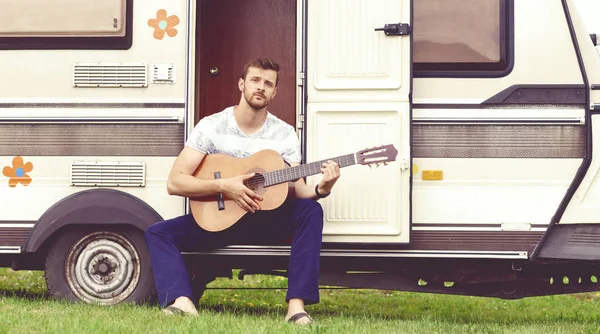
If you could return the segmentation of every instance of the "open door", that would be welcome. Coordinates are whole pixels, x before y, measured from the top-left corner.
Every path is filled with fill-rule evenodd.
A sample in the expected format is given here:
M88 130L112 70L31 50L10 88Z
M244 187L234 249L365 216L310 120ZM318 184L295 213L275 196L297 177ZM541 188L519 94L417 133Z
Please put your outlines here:
M268 107L269 111L292 126L296 126L296 23L297 7L296 0L198 0L197 13L198 21L196 50L198 50L197 67L198 86L197 93L197 108L194 120L194 125L203 117L219 112L225 108L237 104L240 98L238 87L238 80L247 61L256 57L265 57L274 59L280 66L278 90L277 96Z
M306 125L307 129L307 162L353 153L365 148L391 144L398 150L396 161L388 165L375 168L360 165L344 168L331 196L321 201L325 212L324 242L408 243L410 239L410 190L411 174L410 151L412 68L411 63L411 0L308 0L307 105ZM321 179L319 174L308 179L309 183L316 184Z

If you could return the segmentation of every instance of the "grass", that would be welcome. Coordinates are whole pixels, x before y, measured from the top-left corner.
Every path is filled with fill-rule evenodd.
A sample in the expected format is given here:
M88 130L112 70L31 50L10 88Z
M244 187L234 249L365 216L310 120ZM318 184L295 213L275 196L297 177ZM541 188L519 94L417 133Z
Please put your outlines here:
M243 281L220 279L210 284L209 289L201 299L201 313L199 318L163 316L156 305L123 305L104 307L49 299L42 272L0 270L0 333L64 333L68 332L127 333L298 333L310 332L325 333L596 333L600 331L600 293L539 297L514 300L374 290L324 289L321 292L321 303L306 308L319 324L309 329L291 326L282 322L287 308L284 300L287 282L284 278L259 275L246 277Z

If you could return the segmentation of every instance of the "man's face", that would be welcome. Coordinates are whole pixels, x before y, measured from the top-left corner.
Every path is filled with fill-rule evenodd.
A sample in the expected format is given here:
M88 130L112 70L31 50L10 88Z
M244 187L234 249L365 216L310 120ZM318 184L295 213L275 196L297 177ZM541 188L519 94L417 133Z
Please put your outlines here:
M249 67L245 80L241 79L240 78L238 86L246 101L253 109L258 110L265 108L276 95L276 87L277 73L273 70L266 70L254 67Z

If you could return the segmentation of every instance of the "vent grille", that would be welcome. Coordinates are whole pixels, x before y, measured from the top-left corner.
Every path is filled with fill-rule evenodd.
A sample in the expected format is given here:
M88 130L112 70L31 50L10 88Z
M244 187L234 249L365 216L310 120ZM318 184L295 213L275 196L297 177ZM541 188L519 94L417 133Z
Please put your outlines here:
M147 66L143 63L132 63L128 64L118 63L77 63L74 65L73 80L74 87L147 87Z
M175 66L172 64L155 64L151 67L153 68L152 75L152 83L175 83Z
M594 244L600 244L600 236L591 232L581 231L583 232L575 232L571 237L569 241L569 243L573 243Z
M73 162L71 168L71 184L74 186L87 186L106 187L110 186L117 187L141 187L145 186L145 164L142 162Z

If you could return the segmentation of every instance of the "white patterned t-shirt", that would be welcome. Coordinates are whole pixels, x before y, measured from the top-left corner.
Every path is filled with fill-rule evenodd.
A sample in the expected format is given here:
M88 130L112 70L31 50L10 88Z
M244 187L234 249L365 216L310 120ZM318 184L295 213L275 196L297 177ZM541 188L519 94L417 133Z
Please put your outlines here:
M301 162L300 144L294 128L290 125L268 112L266 120L262 128L251 135L246 134L240 130L235 119L232 106L222 111L202 118L192 131L185 145L206 154L226 154L238 158L246 158L263 149L271 149L280 153L283 159L289 163Z

